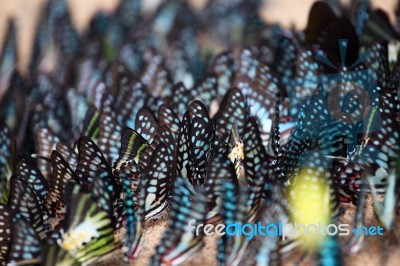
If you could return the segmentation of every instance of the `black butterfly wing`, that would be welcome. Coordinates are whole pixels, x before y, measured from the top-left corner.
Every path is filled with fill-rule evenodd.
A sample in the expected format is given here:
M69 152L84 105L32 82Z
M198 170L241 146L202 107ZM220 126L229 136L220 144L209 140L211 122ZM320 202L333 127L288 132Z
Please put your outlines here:
M56 150L66 161L71 168L75 171L77 166L78 160L78 156L76 152L72 149L66 145L62 143L60 143L56 145Z
M184 116L180 125L177 143L177 176L181 176L182 178L187 179L194 183L193 176L193 163L191 158L190 141L189 139L190 135L190 117L188 111Z
M90 137L93 141L97 143L98 135L99 135L100 117L100 113L97 108L93 105L90 105L87 110L82 126L82 135Z
M75 174L68 164L64 159L57 151L53 151L51 155L51 161L53 173L49 186L49 191L46 196L44 203L49 212L50 216L56 218L63 218L66 211L65 208L65 204L62 200L64 197L64 193L67 183L72 182L79 184L78 180L75 176Z
M210 154L213 138L213 126L210 119L208 124L203 118L195 117L192 122L191 129L190 138L189 142L191 151L191 157L193 164L194 170L192 178L193 180L193 184L200 185L205 181L203 181L206 169L206 164Z
M267 154L261 140L260 133L256 119L250 116L246 124L245 132L243 136L243 145L244 163L244 167L246 179L250 187L256 187L260 185L264 180L267 176L267 171L271 158Z
M181 178L177 178L174 189L173 196L172 208L167 230L165 232L159 244L156 248L155 253L151 260L151 265L160 265L164 264L173 265L177 265L187 260L199 251L204 245L203 239L204 235L202 234L196 237L194 230L188 232L188 221L192 222L193 226L205 222L206 216L206 208L207 200L204 191L197 191L194 196L187 181Z
M9 207L5 205L0 205L0 265L5 266L9 247L9 243L11 240L11 228L12 224L11 219L11 211Z
M142 173L140 183L138 189L145 191L144 198L140 199L139 203L144 209L145 220L155 219L163 215L169 204L169 198L173 181L173 176L171 175L173 167L173 156L168 148L164 143L160 143L153 152L150 163L146 171Z
M136 117L135 128L135 129L144 139L150 143L152 142L155 134L158 127L158 122L154 114L149 108L145 107L144 107L139 110Z
M118 172L123 165L128 163L134 161L135 165L139 164L139 160L141 153L145 151L149 145L147 141L138 133L134 130L130 128L126 128L122 131L121 140L121 147L119 152L119 156L113 167L114 172Z
M142 152L139 158L138 167L140 172L145 171L148 166L156 148L157 148L159 144L165 144L171 157L170 160L175 162L176 158L175 152L176 148L176 142L173 134L170 129L166 124L162 126L158 127L152 143ZM172 176L175 171L175 163L172 164L173 168Z
M125 223L125 228L126 232L125 239L125 247L126 251L125 258L128 261L137 257L141 249L142 243L144 239L143 235L142 218L144 209L139 207L135 210L136 203L131 185L131 181L128 175L121 175L123 190L125 194L124 201L124 210L123 215Z
M47 182L44 178L40 171L33 166L28 163L24 160L22 160L17 163L15 173L16 171L16 177L20 180L27 185L31 186L35 193L38 202L42 203L44 200L49 190L49 187Z
M246 104L245 99L239 89L234 88L230 89L224 97L219 109L217 113L213 118L215 125L216 134L225 142L228 140L230 132L234 123L236 121L239 133L242 134L244 128L246 116Z
M51 176L51 165L50 161L45 159L46 158L50 158L51 156L52 151L56 149L56 145L61 142L61 141L58 136L57 136L48 128L39 128L36 132L36 139L38 150L38 155L40 156L38 159L38 166L41 172L46 179L47 180L49 180Z
M207 169L205 183L205 187L207 192L208 210L208 220L218 214L223 215L223 209L226 203L222 200L225 196L222 194L233 192L225 190L228 189L239 190L239 184L235 174L235 170L233 164L225 154L217 153L212 155L207 163ZM235 196L238 191L234 192ZM227 185L229 182L229 187Z
M158 112L159 124L160 126L164 125L164 124L169 126L176 139L177 139L179 130L179 126L181 122L180 118L177 115L174 111L165 104L162 104L159 108Z
M41 233L47 229L44 226L44 221L47 216L42 202L38 202L38 198L34 190L31 185L28 185L23 181L16 175L11 178L10 183L10 194L8 206L13 210L20 212L23 217L33 226L37 233Z
M114 217L115 226L120 226L121 224L117 221L120 221L122 214L122 206L119 201L121 191L120 186L116 178L113 174L111 168L106 161L100 150L94 142L89 138L84 136L80 138L79 142L78 142L79 156L78 164L76 172L76 176L80 183L82 183L84 190L90 192L93 197L97 200L100 208L108 213L109 215Z
M107 212L101 210L89 194L83 193L78 185L68 184L66 189L64 201L69 203L68 208L69 210L64 221L64 229L61 233L61 238L57 241L59 245L63 250L68 251L70 255L74 257L79 263L84 263L96 257L109 253L115 249L114 237L114 233L112 225L112 219Z
M29 223L21 217L15 216L15 220L12 225L11 234L11 241L9 244L9 250L7 259L7 263L27 263L27 265L41 265L41 243L37 234L31 224Z
M115 107L117 118L120 124L127 127L135 128L136 115L139 111L141 107L145 105L147 97L147 93L142 83L140 82L133 82L127 86L123 86L120 90L117 98Z
M14 147L11 142L10 131L7 126L3 126L0 130L0 188L0 197L3 204L7 204L9 193L9 182L13 172L14 168L13 162L14 156Z
M220 99L225 96L227 92L232 86L232 82L234 77L235 71L235 63L233 55L231 52L224 52L217 56L214 63L213 68L213 70L217 77L218 83L217 92L219 100Z

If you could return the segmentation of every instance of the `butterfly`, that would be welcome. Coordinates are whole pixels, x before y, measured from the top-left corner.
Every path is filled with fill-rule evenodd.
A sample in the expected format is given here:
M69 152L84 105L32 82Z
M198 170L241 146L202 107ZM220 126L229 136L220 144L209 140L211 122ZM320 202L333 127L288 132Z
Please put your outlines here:
M110 97L104 97L100 118L98 142L97 143L99 147L102 151L105 158L110 165L112 165L118 157L118 155L120 148L120 138L122 129L120 124L118 122L115 114L112 109L113 97L109 96Z
M67 211L64 221L64 226L60 233L60 238L56 241L61 248L66 251L80 263L86 262L96 257L109 253L115 249L113 225L111 216L105 211L101 210L89 194L83 192L79 185L68 184L66 188L64 202L68 202Z
M38 166L41 172L46 179L49 180L51 175L51 166L50 162L45 158L50 158L52 151L56 149L57 144L61 142L60 138L48 128L38 128L36 132L36 140L38 149L37 154L34 154L33 157L38 157Z
M148 142L152 143L155 134L158 127L158 122L154 114L149 108L145 107L142 107L138 112L136 116L135 128L138 133Z
M245 99L243 95L239 89L233 88L228 91L225 95L221 103L218 111L213 118L216 134L222 141L227 142L234 123L236 123L238 130L239 135L242 135L247 114L247 107Z
M74 172L67 163L64 159L58 152L54 150L51 155L51 163L53 171L52 177L49 181L49 189L46 195L43 203L49 211L51 217L62 219L64 216L66 211L65 208L66 207L62 200L64 197L64 193L67 183L72 182L76 184L80 184L79 180L76 177Z
M140 108L144 106L147 100L148 96L143 84L138 81L131 81L130 83L127 77L121 80L121 82L126 79L127 84L121 87L116 98L115 105L114 107L116 112L117 118L120 124L127 127L135 128L136 122L137 113L139 112Z
M162 104L159 108L158 112L159 124L160 126L164 125L164 124L169 126L171 131L174 135L175 139L179 138L178 137L179 127L181 121L177 114L170 108L165 104Z
M235 79L234 86L238 87L244 96L251 115L257 117L259 124L261 127L262 136L264 145L268 146L275 109L275 104L278 93L278 80L272 73L269 67L260 63L255 57L249 49L243 49L240 54L240 61L239 72Z
M20 216L12 225L11 233L11 237L8 249L7 264L19 263L23 262L29 265L41 265L40 261L41 251L41 246L42 244L34 228L25 220Z
M213 70L217 77L218 82L217 90L218 100L221 100L223 96L225 96L227 92L232 86L232 82L234 77L235 71L235 61L232 52L227 51L229 52L224 52L219 55L216 56L213 66Z
M14 156L14 146L11 140L10 131L7 126L2 126L0 130L0 154L1 152L0 161L0 195L2 204L7 204L8 199L9 195L9 185L10 179L12 175L14 166L13 164Z
M193 170L192 172L193 176L188 178L193 179L193 184L201 184L204 177L206 164L211 152L212 145L214 137L213 124L211 119L208 114L206 107L201 102L196 100L190 103L188 110L190 118L189 145L190 157L193 163Z
M147 63L141 76L141 81L146 87L150 95L158 97L168 92L172 87L170 75L164 65L164 58L160 55L154 54L156 55L151 55L151 58L149 58Z
M82 124L82 135L90 137L95 143L97 143L99 134L100 120L100 113L97 108L93 105L90 105L88 108Z
M11 240L11 230L12 222L11 220L12 216L11 211L9 207L1 204L0 207L1 212L0 217L0 265L5 266L9 247L9 243Z
M163 215L169 205L169 199L172 185L174 181L174 176L172 171L173 163L173 157L168 148L164 143L160 143L155 149L151 157L150 163L144 172L141 172L141 175L138 189L139 191L139 208L144 208L144 220L156 219Z
M130 178L123 173L121 176L123 190L125 194L124 197L124 210L123 214L125 225L126 232L125 235L125 260L128 261L137 257L141 249L142 244L144 240L143 234L142 219L144 213L144 208L140 207L135 209L137 202L135 202L135 197L132 190L131 182Z
M203 223L204 224L206 217L206 196L202 190L198 191L194 194L190 188L190 184L185 180L181 178L177 178L174 185L171 206L172 210L171 211L170 218L168 222L168 226L160 242L155 249L155 253L152 258L150 265L177 265L187 260L199 251L204 246L203 237L205 235L196 235L194 230L188 230L188 221L193 221L193 226Z
M239 184L236 176L234 166L229 158L225 154L217 153L213 153L207 163L207 168L205 182L204 186L207 193L207 201L208 208L207 219L212 221L213 218L218 218L218 215L223 213L222 210L225 206L225 204L230 204L223 201L224 193L228 193L225 189L233 189L235 192L229 191L235 194L235 198L237 192L239 188ZM225 186L229 183L229 188Z
M122 205L120 201L120 197L121 189L120 184L112 172L112 168L107 162L99 148L90 138L84 136L79 139L78 144L79 156L78 163L75 174L80 183L81 183L84 190L90 192L93 197L98 201L99 207L113 217L114 226L118 228L122 226L121 222L122 216Z

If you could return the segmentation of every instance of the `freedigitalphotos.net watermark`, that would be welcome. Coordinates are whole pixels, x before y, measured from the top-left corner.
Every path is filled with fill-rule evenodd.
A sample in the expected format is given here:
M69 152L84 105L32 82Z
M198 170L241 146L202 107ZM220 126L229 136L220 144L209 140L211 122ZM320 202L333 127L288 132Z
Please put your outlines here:
M204 234L208 236L214 235L221 236L226 235L230 237L237 235L244 235L248 241L258 235L268 237L280 237L283 241L287 238L294 238L300 235L317 236L317 235L324 236L328 235L331 236L337 235L342 236L346 236L351 234L355 235L359 235L363 234L367 236L383 236L383 228L380 226L359 226L361 227L350 229L350 224L332 224L326 225L318 224L310 224L306 225L295 223L295 224L280 222L277 223L263 224L259 222L255 224L242 224L237 222L228 224L220 224L216 225L210 224L201 224L195 225L196 221L194 219L188 222L188 232L193 232L197 236L201 234Z

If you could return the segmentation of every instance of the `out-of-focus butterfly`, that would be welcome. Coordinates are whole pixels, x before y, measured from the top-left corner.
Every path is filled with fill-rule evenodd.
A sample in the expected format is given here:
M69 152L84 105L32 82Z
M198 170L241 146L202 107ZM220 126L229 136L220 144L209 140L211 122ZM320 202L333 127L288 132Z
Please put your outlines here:
M64 202L68 202L68 211L64 220L64 228L60 231L61 236L57 241L60 247L81 263L87 262L92 259L110 252L115 249L113 225L112 222L112 217L107 212L100 209L95 201L91 198L90 194L83 193L78 185L68 184L66 189Z
M112 106L114 99L110 94L108 97L104 97L102 104L99 127L98 145L109 165L113 165L118 157L119 152L120 148L120 138L122 129L120 124L119 124L115 113L112 109Z
M170 80L171 80L170 76L167 70L164 65L164 58L160 55L148 55L152 57L148 61L147 65L144 70L141 76L141 81L146 87L149 94L156 97L159 97L163 95L168 95L168 93L171 89L172 85Z
M135 128L136 122L136 118L140 108L144 106L147 100L148 95L142 83L137 81L129 81L127 77L125 83L127 83L120 87L120 89L116 98L115 107L117 118L120 124L127 127ZM124 78L120 81L123 82Z
M240 62L238 72L235 77L234 86L238 87L245 98L246 103L249 109L251 115L257 117L261 130L264 146L267 147L270 140L271 129L275 111L276 98L278 94L278 82L276 78L269 67L260 63L255 57L250 50L245 49L240 52Z
M160 126L164 125L168 125L169 126L171 131L174 135L175 139L179 138L178 137L179 128L181 121L177 114L170 108L165 104L163 104L159 107L158 114L159 124Z
M137 209L137 202L135 202L135 196L132 189L131 180L129 176L122 172L120 176L124 193L124 210L123 214L124 220L124 225L126 230L125 235L125 260L128 261L137 257L141 249L142 244L144 240L143 233L144 232L143 227L142 221L144 213L144 206L139 206ZM140 193L146 193L143 189Z
M213 99L215 99L217 95L217 81L216 77L212 74L210 74L203 80L199 83L194 85L193 88L187 88L181 81L173 86L173 92L171 96L166 100L167 105L180 117L184 114L188 107L191 102L195 100L201 101L206 106L210 106Z
M0 209L1 212L0 217L0 265L5 266L9 247L9 243L11 240L11 230L12 222L11 220L12 216L11 210L8 206L0 204Z
M23 265L41 265L41 246L42 244L39 237L37 233L30 223L21 217L15 217L16 221L12 223L11 233L11 237L8 249L8 255L6 261L8 265L19 265L20 262Z
M203 104L202 102L196 100L191 103L188 108L189 115L190 119L189 144L189 155L193 163L193 170L192 172L193 176L189 176L189 180L194 184L198 185L203 183L203 181L206 169L206 164L211 152L214 136L213 124L211 118L209 117L207 108Z
M50 217L58 219L62 219L66 212L66 207L64 202L62 202L64 195L65 190L67 183L72 182L76 184L80 184L78 179L75 176L75 174L68 164L58 152L54 150L51 155L51 163L53 171L52 177L49 181L49 190L45 198L43 203L46 207L49 213Z
M56 149L56 145L61 142L60 138L48 128L38 128L36 132L37 154L33 154L32 157L38 157L38 165L39 169L46 180L50 180L51 176L51 164L49 160L48 160L51 156L52 151Z
M234 124L235 122L238 130L238 134L241 135L244 133L244 127L247 115L247 107L245 99L243 95L239 89L233 88L228 91L225 95L222 101L219 109L217 113L213 118L216 134L222 141L227 142Z
M10 208L16 211L19 211L24 218L32 224L38 234L43 238L46 236L42 234L46 232L49 228L45 228L44 223L48 217L48 213L43 203L49 190L49 187L46 181L39 171L27 162L23 160L17 163L15 173L11 179L9 200L8 204Z
M232 52L229 51L227 52L222 53L216 57L215 62L214 60L213 70L217 77L218 84L217 89L217 94L218 100L221 100L232 86L232 84L235 72L235 63L234 58Z

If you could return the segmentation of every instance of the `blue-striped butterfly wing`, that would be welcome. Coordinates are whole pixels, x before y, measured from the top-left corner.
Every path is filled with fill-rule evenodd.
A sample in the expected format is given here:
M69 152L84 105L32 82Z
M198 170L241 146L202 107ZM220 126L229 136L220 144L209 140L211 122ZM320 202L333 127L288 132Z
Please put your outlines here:
M174 185L170 218L167 229L164 234L159 244L156 248L150 264L153 265L177 265L187 260L199 251L204 245L203 239L204 235L195 235L195 231L188 227L188 222L192 222L193 226L205 222L206 216L206 208L207 200L204 191L196 191L194 195L192 190L190 188L190 184L185 180L181 178L177 178Z

